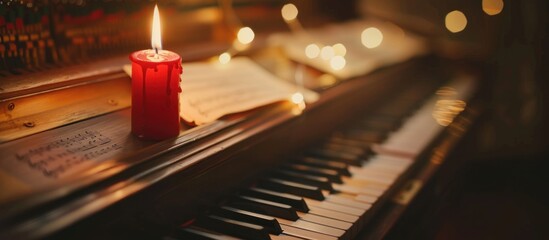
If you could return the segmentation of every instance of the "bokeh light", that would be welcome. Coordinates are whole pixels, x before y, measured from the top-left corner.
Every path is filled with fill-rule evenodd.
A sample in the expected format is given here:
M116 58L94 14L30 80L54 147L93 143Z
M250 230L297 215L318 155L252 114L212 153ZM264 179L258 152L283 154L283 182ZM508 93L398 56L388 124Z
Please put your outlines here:
M255 35L252 29L248 27L242 27L238 32L237 37L238 41L242 43L243 44L247 44L251 43L254 39Z
M281 12L282 16L285 21L292 21L296 19L298 14L298 10L296 6L293 4L286 4L282 7Z
M229 53L225 52L221 54L220 54L218 59L221 64L225 64L229 63L231 59L231 55Z
M373 48L377 47L381 44L383 40L383 36L382 32L378 29L374 27L371 27L364 30L361 35L361 40L363 45L368 48Z
M312 59L318 57L320 53L320 48L315 44L309 44L305 49L305 53L308 58Z
M461 11L455 10L453 11L448 13L445 18L445 25L448 30L453 33L457 33L463 31L465 28L467 24L467 19L465 15Z
M503 0L482 0L482 8L485 13L489 15L495 15L499 14L503 10L504 4Z

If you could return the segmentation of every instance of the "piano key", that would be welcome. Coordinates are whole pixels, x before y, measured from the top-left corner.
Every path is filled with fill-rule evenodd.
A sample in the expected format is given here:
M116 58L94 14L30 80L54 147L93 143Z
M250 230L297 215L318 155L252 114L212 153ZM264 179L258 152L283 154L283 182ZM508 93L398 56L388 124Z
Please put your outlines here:
M297 162L301 164L312 166L321 167L334 170L338 172L341 175L346 176L350 176L351 174L348 168L348 164L340 162L327 160L322 160L314 158L308 157L298 158Z
M347 193L357 195L361 194L364 195L368 195L376 197L379 197L385 192L377 189L365 188L355 186L351 186L346 184L347 185L334 185L334 188L338 191L345 193Z
M376 162L372 163L368 163L363 165L363 167L350 166L349 169L350 172L354 172L358 171L359 172L363 169L369 169L380 172L392 174L400 174L406 170L408 166L394 166L382 163Z
M209 230L204 229L194 226L186 228L180 228L176 233L176 237L165 237L164 240L185 240L189 239L204 240L235 240L242 239L231 236L226 235ZM275 235L276 234L270 234L269 236L271 240L303 240L300 238L294 237L283 233Z
M289 235L305 239L312 240L335 240L338 238L331 236L327 235L316 232L306 230L286 225L282 225L283 231L283 233Z
M359 219L359 217L352 215L347 214L340 212L327 209L321 208L314 206L309 206L310 210L308 213L325 217L347 222L352 223L356 223Z
M342 205L360 209L367 210L371 208L371 204L364 203L353 200L355 199L350 199L335 195L328 195L326 201L329 202L330 202Z
M319 215L308 213L298 213L298 216L303 220L320 224L327 226L329 226L343 230L348 231L350 231L353 226L353 224L352 223L325 217Z
M339 238L341 239L345 239L344 236L346 232L346 231L339 229L319 224L302 220L301 219L296 221L290 221L281 219L280 223L284 226L289 226L301 229L319 233Z
M383 181L381 182L389 185L401 174L396 174L386 173L375 171L371 169L365 168L361 169L353 172L352 178L359 179L363 178L365 179L369 179L371 178L376 179L379 181Z
M302 212L308 212L309 208L302 197L286 193L277 192L255 187L253 187L242 192L243 195L250 196L275 202L280 203L286 204L291 206L295 209Z
M277 235L270 235L271 239L272 240L302 240L303 238L296 237L284 234L281 234Z
M222 206L224 207L217 208L212 211L212 213L221 216L258 225L265 227L270 233L275 234L279 234L283 232L277 220L273 217L256 213L227 206Z
M356 202L360 202L370 204L370 205L374 203L378 200L378 197L367 195L357 194L359 195L340 192L332 195L336 196L340 198L352 199L356 201Z
M274 216L290 220L297 220L298 218L296 211L289 205L265 200L252 197L244 196L237 196L229 205L256 213Z
M288 193L300 196L318 200L323 200L324 196L320 188L315 186L307 185L299 183L284 180L273 178L268 178L260 181L259 186L263 187L267 189Z
M338 172L338 171L330 169L318 167L309 166L301 164L287 164L282 166L283 169L287 169L292 171L305 173L306 174L328 178L331 182L340 183L342 183L341 176Z
M220 232L225 234L248 239L270 239L268 232L263 226L253 224L245 222L222 217L215 215L207 215L197 219L194 225Z
M275 235L271 235L270 234L271 240L302 240L303 238L296 237L288 235L283 233L283 234Z
M186 239L207 240L212 240L210 239L219 240L237 240L240 238L237 238L223 234L210 231L198 228L192 226L190 227L182 228L178 228L174 234L174 238L176 239L180 239L184 240Z
M390 187L390 185L368 180L353 178L344 178L344 185L361 188L368 191L380 192L384 192L386 190Z
M395 156L382 154L378 154L369 161L373 163L377 162L396 166L406 166L410 165L413 161L413 159L408 157Z
M279 179L310 185L318 187L324 190L333 191L332 183L328 178L310 175L292 171L277 169L272 174L273 176Z
M353 225L352 223L334 219L324 217L314 214L300 212L298 215L301 219L294 221L292 221L279 218L275 219L281 224L281 228L283 228L282 224L283 225L287 225L303 229L321 233L334 236L341 236L344 234L338 230L334 232L331 228L334 228L333 226L329 224L334 224L340 228L335 227L339 229L343 231L349 230ZM315 229L311 229L311 227L316 225L322 225L326 226L330 228L325 228L317 226ZM303 223L299 220L305 221L310 223ZM322 231L322 229L328 230L328 232Z
M378 199L377 197L365 195L359 194L360 195L356 195L355 199L358 201L360 201L368 203L374 203Z
M352 178L345 178L345 183L346 185L349 181L356 180L362 180L378 183L378 185L384 185L389 186L393 183L394 179L393 178L389 178L377 176L369 174L363 174L359 172L358 172L354 174L353 174Z
M346 206L339 204L326 201L318 201L311 199L305 199L305 200L309 206L313 206L343 213L360 217L366 212L366 210L352 207Z

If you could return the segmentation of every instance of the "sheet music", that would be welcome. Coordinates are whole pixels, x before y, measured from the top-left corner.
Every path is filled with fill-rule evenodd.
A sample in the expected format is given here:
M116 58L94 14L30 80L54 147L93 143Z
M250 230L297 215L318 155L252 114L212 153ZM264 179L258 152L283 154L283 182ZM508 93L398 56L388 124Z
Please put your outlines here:
M193 122L198 125L211 122L225 115L244 111L268 104L289 99L290 96L298 90L303 93L306 101L310 102L315 101L319 95L312 91L300 88L276 77L246 57L233 58L228 64L223 64L208 62L183 63L184 72L181 77L180 114L183 119L188 122ZM131 73L131 67L125 66L125 70L128 74Z
M364 21L354 21L341 24L336 24L330 25L317 29L307 30L301 33L287 34L274 34L269 40L270 43L277 46L282 46L289 57L297 61L314 67L324 72L330 73L341 79L346 79L366 74L378 68L392 64L404 61L412 57L426 53L427 49L423 39L406 32L394 24L386 22ZM344 68L336 70L331 67L329 60L325 60L320 57L312 58L308 58L305 53L305 48L310 44L316 44L321 47L324 46L331 46L337 43L342 43L346 48L346 52L345 56L346 64ZM379 46L371 49L367 48L362 44L361 37L363 31L370 27L374 27L380 30L383 35L383 40Z

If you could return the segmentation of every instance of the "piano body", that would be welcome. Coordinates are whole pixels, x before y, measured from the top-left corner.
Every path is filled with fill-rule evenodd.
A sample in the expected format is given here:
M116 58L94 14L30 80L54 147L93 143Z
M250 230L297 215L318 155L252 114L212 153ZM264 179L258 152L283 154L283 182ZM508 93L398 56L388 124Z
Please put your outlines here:
M1 75L0 103L1 107L0 239L354 239L381 239L387 234L441 167L459 164L452 161L452 153L465 146L482 111L483 72L477 63L489 49L474 44L481 36L491 36L474 27L466 35L465 43L436 23L413 17L414 11L433 13L428 4L409 6L380 1L296 1L302 32L325 27L342 28L346 23L367 16L424 37L431 47L427 53L379 67L368 73L348 78L339 78L290 58L280 46L272 46L268 38L276 33L289 32L289 27L279 15L285 1L226 0L158 1L165 21L164 45L180 54L184 63L208 60L231 48L239 26L250 26L257 33L252 47L237 54L248 57L278 76L298 70L307 77L303 85L318 92L320 99L304 107L285 101L226 116L209 124L194 126L183 123L180 135L176 138L156 142L140 140L130 133L131 80L122 70L130 52L149 47L149 22L153 3L149 1L25 1L0 2L2 12Z

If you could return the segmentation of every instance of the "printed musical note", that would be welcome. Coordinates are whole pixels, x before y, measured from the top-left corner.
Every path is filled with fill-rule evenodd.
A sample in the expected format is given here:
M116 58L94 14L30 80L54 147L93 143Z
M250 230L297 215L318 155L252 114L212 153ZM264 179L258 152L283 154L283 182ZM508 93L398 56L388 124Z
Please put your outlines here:
M120 149L120 145L116 143L112 144L112 140L108 137L104 136L98 131L93 131L87 130L82 132L37 146L16 153L15 156L19 161L26 164L31 168L42 173L45 177L57 178L66 173L76 166L86 161L92 160L110 152Z

